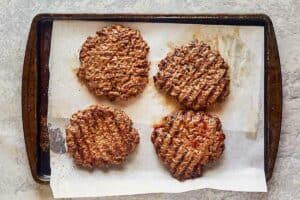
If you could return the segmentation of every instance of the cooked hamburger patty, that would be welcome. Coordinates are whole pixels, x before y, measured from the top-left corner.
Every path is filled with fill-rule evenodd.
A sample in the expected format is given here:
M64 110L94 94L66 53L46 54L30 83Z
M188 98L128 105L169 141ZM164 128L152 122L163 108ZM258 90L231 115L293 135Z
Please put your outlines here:
M154 126L154 129L151 137L152 143L153 143L157 154L160 159L174 177L180 180L183 180L202 176L203 166L211 162L218 160L223 153L225 136L221 128L221 123L219 119L203 112L199 111L197 112L189 110L189 111L181 110L163 118L162 122Z
M227 74L228 66L224 60L218 52L211 49L210 46L202 42L196 40L186 45L178 48L177 48L166 56L158 65L159 71L154 78L155 85L162 91L178 100L181 104L187 108L195 110L205 109L210 105L217 101L222 100L229 94L229 78Z
M139 31L120 25L113 25L104 28L97 32L97 35L93 37L88 37L84 43L80 52L80 60L81 64L77 73L77 77L85 83L89 90L97 96L105 96L112 100L118 99L121 100L126 100L131 97L135 97L143 91L148 82L149 63L147 59L149 48L147 44L143 39Z
M76 164L86 168L103 167L103 166L116 165L123 163L128 155L135 150L139 142L139 138L137 130L132 127L132 122L128 116L123 111L102 105L95 105L87 108L87 109L79 111L72 115L69 125L66 130L66 139L68 148L68 152L72 155Z

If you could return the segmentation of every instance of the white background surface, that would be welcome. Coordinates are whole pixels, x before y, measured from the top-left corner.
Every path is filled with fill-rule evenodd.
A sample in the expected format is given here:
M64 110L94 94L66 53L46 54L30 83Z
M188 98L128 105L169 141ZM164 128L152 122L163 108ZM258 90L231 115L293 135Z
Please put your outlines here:
M300 26L299 19L300 1L294 0L240 1L209 1L205 2L192 0L182 1L170 1L154 0L134 1L124 0L103 1L83 0L78 1L68 0L47 0L43 1L27 0L0 0L0 105L0 149L0 170L1 174L0 183L0 199L51 199L51 192L48 186L37 184L32 180L25 151L21 117L21 81L23 60L28 33L32 18L39 12L60 12L129 13L258 13L267 13L271 18L275 28L282 66L283 90L283 118L281 140L273 177L268 184L269 192L265 194L261 193L250 193L226 192L211 190L194 191L178 194L171 194L139 195L131 197L119 197L105 198L114 200L145 199L272 199L300 199L299 189L300 185L300 150L299 141L300 125L299 121L300 103L300 61L299 57L300 35Z

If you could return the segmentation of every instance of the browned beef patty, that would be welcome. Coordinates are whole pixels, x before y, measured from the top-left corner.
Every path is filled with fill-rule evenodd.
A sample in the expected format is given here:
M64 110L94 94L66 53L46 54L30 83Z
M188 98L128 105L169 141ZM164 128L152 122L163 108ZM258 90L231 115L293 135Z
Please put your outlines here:
M228 70L228 66L224 60L218 52L211 49L210 46L202 42L196 40L186 45L177 48L166 56L158 65L159 71L154 78L155 85L162 91L178 100L181 104L187 108L195 110L205 109L210 105L217 101L222 100L229 94L229 78L227 74Z
M200 111L196 112L190 110L188 111L181 110L163 118L162 122L154 126L154 129L151 138L152 142L154 145L157 155L170 172L176 179L183 180L198 177L202 175L203 167L209 163L218 160L223 153L225 136L221 128L221 123L218 118Z
M126 100L131 97L135 97L143 91L148 82L149 63L147 59L149 48L147 44L143 39L139 31L120 25L113 25L104 28L97 32L97 35L93 37L88 37L84 43L80 52L80 60L81 64L77 73L77 77L85 83L89 90L97 96L105 96L112 100L118 99L121 100Z
M132 127L132 122L128 116L123 111L102 105L95 105L87 108L87 109L79 111L72 115L69 125L66 130L66 139L68 148L68 152L72 155L76 164L86 168L103 167L103 166L118 165L123 163L128 155L135 150L139 142L139 138L137 130Z

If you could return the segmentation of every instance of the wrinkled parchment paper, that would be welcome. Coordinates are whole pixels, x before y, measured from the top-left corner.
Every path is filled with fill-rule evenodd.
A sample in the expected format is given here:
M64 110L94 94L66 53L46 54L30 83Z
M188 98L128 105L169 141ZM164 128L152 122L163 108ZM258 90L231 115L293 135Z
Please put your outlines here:
M125 103L119 102L112 103L104 99L94 97L76 77L76 70L79 65L78 55L82 44L88 36L93 35L104 26L112 24L114 22L54 21L53 27L49 67L50 72L49 95L49 108L48 119L50 131L51 155L51 186L54 197L84 197L122 195L149 193L175 193L204 188L210 188L224 190L266 192L266 186L264 168L263 105L264 61L264 32L263 27L251 27L184 24L149 23L120 23L141 31L143 37L150 47L149 59L151 63L150 82L144 91L140 96ZM219 51L230 66L230 94L226 101L213 107L208 111L220 117L226 137L225 150L221 160L217 163L207 167L202 177L196 179L180 182L171 177L169 173L158 160L150 139L153 124L158 121L164 116L177 109L178 105L156 90L153 84L152 77L156 72L158 63L166 54L177 46L189 42L194 39L203 40ZM65 128L72 113L93 104L106 104L123 109L131 118L140 135L140 143L137 150L122 167L105 170L98 170L89 171L81 169L74 165L72 159L66 152L64 140L65 136Z

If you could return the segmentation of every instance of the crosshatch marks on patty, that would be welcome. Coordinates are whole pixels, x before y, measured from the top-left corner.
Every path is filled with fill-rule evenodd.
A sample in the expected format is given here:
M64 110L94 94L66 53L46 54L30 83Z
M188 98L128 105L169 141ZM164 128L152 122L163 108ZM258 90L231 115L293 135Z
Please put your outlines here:
M87 87L93 94L99 97L104 96L112 101L117 100L127 100L132 97L135 97L142 93L148 82L148 73L151 65L147 59L149 47L142 37L141 33L138 31L122 25L110 25L96 32L96 36L92 36L88 37L82 46L80 53L80 66L77 72L78 77Z
M212 50L210 46L197 40L195 40L186 45L176 48L172 52L168 53L166 57L160 61L158 66L159 70L157 74L153 78L157 88L175 99L186 108L196 110L200 110L204 109L218 101L224 100L229 94L229 88L228 65L217 51Z
M139 136L137 130L133 128L131 119L122 111L108 106L100 105L94 105L82 110L81 110L72 115L70 120L70 124L66 129L66 138L68 149L68 151L74 159L75 163L80 166L85 168L106 167L115 166L124 163L128 155L132 153L136 148L139 142Z
M161 122L155 125L151 137L152 142L159 158L174 177L179 180L184 180L201 176L202 175L204 166L217 160L221 157L225 147L224 141L225 139L220 120L216 117L200 111L196 112L191 110L185 111L186 110L181 110L163 118Z

